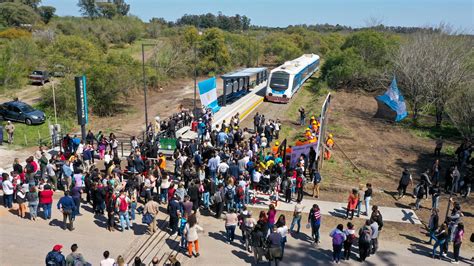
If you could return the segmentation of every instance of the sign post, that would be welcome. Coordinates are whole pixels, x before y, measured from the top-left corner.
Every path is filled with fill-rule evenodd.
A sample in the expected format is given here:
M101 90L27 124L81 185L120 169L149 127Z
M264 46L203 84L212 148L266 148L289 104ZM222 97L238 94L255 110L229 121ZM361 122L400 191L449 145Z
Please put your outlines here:
M81 136L83 140L85 140L86 134L86 129L85 127L88 122L88 110L87 93L86 82L86 78L84 75L82 76L75 77L76 98L77 112L78 123L81 127Z

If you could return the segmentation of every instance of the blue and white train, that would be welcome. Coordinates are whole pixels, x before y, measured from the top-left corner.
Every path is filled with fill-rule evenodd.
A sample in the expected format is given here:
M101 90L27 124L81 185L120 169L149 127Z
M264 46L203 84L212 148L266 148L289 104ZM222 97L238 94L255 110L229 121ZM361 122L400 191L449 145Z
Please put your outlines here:
M272 70L270 73L266 89L265 97L267 101L282 103L288 103L291 98L299 89L308 78L313 75L313 73L319 69L320 56L313 54L305 54L291 61L287 61L282 65Z

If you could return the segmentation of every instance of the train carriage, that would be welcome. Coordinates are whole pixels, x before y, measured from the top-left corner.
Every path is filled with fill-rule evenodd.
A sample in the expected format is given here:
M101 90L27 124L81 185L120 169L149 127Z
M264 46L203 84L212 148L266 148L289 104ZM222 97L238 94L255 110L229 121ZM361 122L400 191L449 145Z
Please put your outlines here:
M306 80L314 74L319 68L320 56L313 54L305 54L291 61L287 61L282 65L276 68L271 71L267 85L265 97L268 102L288 103L292 96L299 90Z

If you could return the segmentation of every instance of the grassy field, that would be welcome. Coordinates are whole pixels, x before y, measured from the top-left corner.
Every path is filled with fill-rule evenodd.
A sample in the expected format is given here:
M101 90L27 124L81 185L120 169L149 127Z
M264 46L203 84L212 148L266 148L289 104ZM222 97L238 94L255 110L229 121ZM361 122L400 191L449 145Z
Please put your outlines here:
M31 125L29 126L23 123L15 123L14 142L15 146L29 147L41 145L51 145L51 138L49 130L49 126L54 122L48 119L45 123L38 125ZM59 121L61 128L61 133L70 132L75 126L73 120L64 119ZM6 133L4 131L4 139L7 139Z
M292 99L288 108L285 118L296 123L299 119L299 114L298 109L303 106L306 112L308 121L311 116L319 117L321 110L321 106L328 92L329 92L325 84L320 83L317 78L312 78L305 83L305 84L297 93ZM288 141L293 142L298 138L298 136L304 133L301 128L297 127L293 125L282 125L281 135L286 137Z

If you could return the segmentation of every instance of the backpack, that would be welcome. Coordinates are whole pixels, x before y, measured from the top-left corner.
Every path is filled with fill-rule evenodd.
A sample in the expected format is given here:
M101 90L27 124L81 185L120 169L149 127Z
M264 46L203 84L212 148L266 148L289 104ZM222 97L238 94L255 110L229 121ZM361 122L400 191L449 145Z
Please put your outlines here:
M316 183L320 183L322 179L322 178L319 172L315 172L313 176L313 182Z
M346 241L347 243L351 243L351 245L356 237L355 234L350 234L348 235L347 236Z
M119 211L122 212L126 212L128 208L128 204L126 198L127 197L120 197L120 202Z
M233 189L228 189L225 194L227 200L233 200L233 195L234 197L232 190Z
M30 163L26 165L26 173L33 173L34 171L34 166Z
M237 190L237 196L239 199L243 199L244 197L244 191L242 187L240 185Z
M360 243L367 244L369 244L371 241L371 237L369 231L365 229L363 229L362 234L361 233L359 240L360 238Z
M84 266L84 262L83 264L80 258L80 256L73 256L73 261L71 265L74 266Z
M46 265L52 265L56 266L57 265L62 265L62 262L60 258L58 258L57 252L54 252L52 251L48 253L46 259Z
M343 234L338 232L339 233L335 233L335 235L333 237L333 241L332 241L334 245L340 245L344 242L344 238Z

